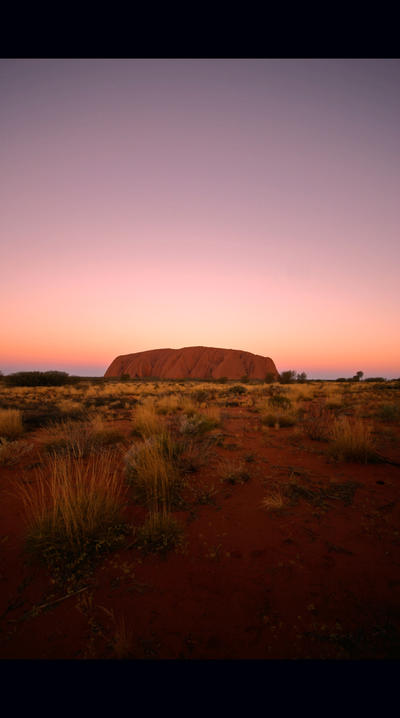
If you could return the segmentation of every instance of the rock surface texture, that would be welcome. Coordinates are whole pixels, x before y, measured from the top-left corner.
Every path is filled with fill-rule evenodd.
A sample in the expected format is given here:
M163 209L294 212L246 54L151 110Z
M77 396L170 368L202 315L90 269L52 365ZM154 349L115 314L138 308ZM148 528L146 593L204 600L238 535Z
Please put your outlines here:
M245 376L251 379L259 379L264 380L267 374L271 373L278 377L278 372L274 363L271 358L240 350L204 347L199 346L179 349L158 349L123 355L116 357L105 373L104 377L119 377L123 375L128 375L133 378L144 378L148 377L172 379L182 379L186 378L201 379L219 379L223 378L239 380Z

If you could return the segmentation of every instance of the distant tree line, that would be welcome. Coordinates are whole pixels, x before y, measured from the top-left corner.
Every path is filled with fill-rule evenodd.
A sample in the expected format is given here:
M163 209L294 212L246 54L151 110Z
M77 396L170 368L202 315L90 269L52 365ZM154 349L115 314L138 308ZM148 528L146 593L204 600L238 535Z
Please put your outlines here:
M29 371L12 373L3 377L4 383L9 386L60 386L73 383L79 380L79 377L70 376L68 373L60 371L53 370L44 372L38 371Z

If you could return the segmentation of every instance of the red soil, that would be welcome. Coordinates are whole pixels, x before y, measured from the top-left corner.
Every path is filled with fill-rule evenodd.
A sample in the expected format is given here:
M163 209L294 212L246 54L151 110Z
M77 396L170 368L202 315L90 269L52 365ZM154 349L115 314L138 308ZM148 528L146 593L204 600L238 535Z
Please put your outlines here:
M364 465L328 462L324 445L297 437L293 429L271 429L265 434L260 431L257 416L242 408L229 408L223 427L225 447L217 448L218 456L239 460L253 453L254 460L244 462L251 478L244 484L229 485L219 481L216 461L189 480L216 489L216 505L197 505L194 512L175 513L184 526L187 544L184 553L169 553L166 558L142 555L136 548L126 548L109 555L85 583L86 590L57 603L64 595L52 584L47 570L24 561L23 542L25 531L21 504L12 494L16 477L33 482L32 456L17 469L1 469L0 658L115 658L112 646L118 623L122 618L130 635L129 657L138 659L399 658L400 653L399 466L388 464ZM275 512L262 508L262 500L271 490L285 485L291 480L304 489L331 488L332 497L313 504L303 498ZM349 486L349 482L357 482L353 499L347 503L333 495L334 484ZM144 510L128 502L126 519L137 525L144 519ZM393 460L400 461L399 443L386 447ZM122 421L118 428L129 427Z
M119 356L113 360L104 377L118 377L124 374L137 378L151 377L175 379L191 378L206 379L212 378L217 379L224 377L238 380L245 376L251 379L259 379L263 380L268 373L278 376L278 372L272 359L244 351L203 347L189 347L180 349L160 349Z

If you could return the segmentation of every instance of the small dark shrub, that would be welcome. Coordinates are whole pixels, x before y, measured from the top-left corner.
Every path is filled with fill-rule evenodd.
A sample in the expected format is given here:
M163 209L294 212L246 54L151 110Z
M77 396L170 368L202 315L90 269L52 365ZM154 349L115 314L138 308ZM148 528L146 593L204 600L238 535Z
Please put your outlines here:
M293 382L296 376L296 371L294 370L289 370L282 372L280 376L280 383L284 384L288 384Z
M277 381L276 375L274 373L270 372L268 372L265 376L264 382L268 384L271 384Z
M247 393L247 389L244 387L240 385L234 385L228 389L226 393L230 395L235 395L233 396L242 395L246 393Z
M289 409L291 406L291 402L289 398L285 395L284 391L281 387L277 386L270 386L268 392L268 402L272 408Z

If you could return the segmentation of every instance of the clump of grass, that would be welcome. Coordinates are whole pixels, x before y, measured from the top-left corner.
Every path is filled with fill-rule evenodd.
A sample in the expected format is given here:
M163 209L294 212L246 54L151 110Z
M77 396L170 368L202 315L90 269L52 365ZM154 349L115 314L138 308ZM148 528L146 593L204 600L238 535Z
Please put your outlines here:
M27 550L46 564L57 580L63 582L79 578L101 554L120 545L129 530L122 517L126 491L120 476L114 452L93 456L86 462L70 454L65 456L53 455L45 466L40 466L36 473L36 483L19 489L28 520Z
M261 507L268 510L278 510L284 507L284 497L281 491L274 491L263 498L261 503Z
M0 436L8 438L14 438L18 436L23 433L23 429L22 416L21 411L17 409L0 409Z
M339 460L355 461L365 463L378 461L379 457L376 451L372 434L372 427L359 419L350 419L346 417L334 420L331 433L332 443L330 452L333 457Z
M148 437L158 433L163 430L163 424L162 420L156 411L153 401L149 400L136 408L133 421L133 432L143 437Z
M250 478L248 471L247 471L243 462L238 462L234 460L225 459L221 459L219 464L220 474L221 480L224 482L235 485L235 484L247 482Z
M272 384L268 389L268 402L271 407L275 409L279 409L286 410L290 409L291 405L291 401L288 396L287 397L283 388Z
M261 418L261 423L267 426L277 428L286 428L295 425L297 420L295 416L290 411L278 410L277 411L264 414Z
M175 394L173 394L168 396L164 396L159 399L157 404L155 408L156 413L165 415L176 412L181 409L181 397Z
M184 481L176 466L177 450L169 434L161 434L133 444L125 456L126 478L128 484L132 489L134 500L151 508L155 501L167 507L172 504L179 504Z
M21 459L24 456L33 449L33 445L28 442L23 440L15 441L9 441L4 438L0 438L0 466L9 466L18 463Z
M332 422L332 414L323 399L320 399L311 403L303 415L302 426L304 432L311 440L321 441L328 440L330 433Z
M124 437L118 430L106 428L100 416L95 416L91 420L85 421L78 421L66 420L58 422L47 428L47 433L49 438L45 445L47 451L52 453L67 454L71 453L77 458L84 458L102 449L107 446L123 441Z
M179 429L179 433L186 435L193 435L204 434L220 425L220 410L216 407L211 407L207 409L204 409L202 413L198 413L194 414L190 417L185 414L180 418Z
M165 554L170 550L182 547L183 543L183 528L179 522L177 522L167 509L163 508L159 510L155 509L150 512L144 524L136 531L136 546L145 553L158 553Z

